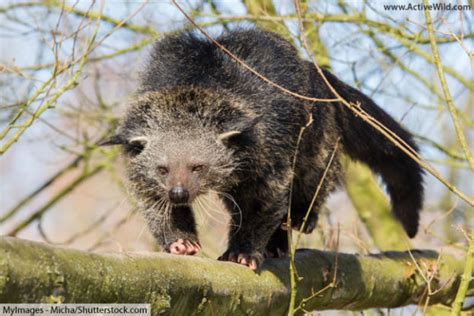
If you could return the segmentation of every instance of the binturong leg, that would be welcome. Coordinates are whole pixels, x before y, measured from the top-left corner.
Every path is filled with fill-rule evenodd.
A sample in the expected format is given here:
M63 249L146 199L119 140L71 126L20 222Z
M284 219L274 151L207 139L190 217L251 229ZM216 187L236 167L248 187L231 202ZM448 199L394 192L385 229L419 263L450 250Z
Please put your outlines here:
M199 252L201 248L199 241L197 237L195 220L191 208L188 206L172 206L159 216L153 215L151 211L146 212L145 216L156 240L164 251L174 254L183 255L193 255Z
M266 247L264 255L267 258L280 258L288 256L288 234L287 229L282 227L287 224L284 221L279 228L277 228L271 237Z
M281 219L286 212L287 208L286 204L288 200L286 192L282 192L280 196L267 199L270 201L280 201L277 203L273 203L269 205L265 205L258 199L244 200L239 204L242 214L241 218L238 211L235 210L236 207L227 202L228 207L232 207L233 220L234 224L241 223L230 230L228 250L218 259L221 260L235 262L249 267L254 270L263 262L265 250L273 234L281 226ZM235 195L238 196L246 196L244 195Z

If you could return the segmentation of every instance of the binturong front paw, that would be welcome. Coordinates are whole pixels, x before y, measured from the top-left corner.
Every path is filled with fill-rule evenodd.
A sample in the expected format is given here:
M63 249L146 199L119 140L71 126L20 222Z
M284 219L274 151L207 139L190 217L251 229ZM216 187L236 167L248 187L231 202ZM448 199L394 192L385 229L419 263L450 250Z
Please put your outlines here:
M165 247L165 251L172 254L183 255L194 255L198 253L201 249L201 247L199 243L188 239L179 239Z
M224 254L219 257L218 260L223 261L228 261L237 263L246 266L255 271L260 265L264 259L263 255L259 252L246 253L246 252L235 251L227 250Z

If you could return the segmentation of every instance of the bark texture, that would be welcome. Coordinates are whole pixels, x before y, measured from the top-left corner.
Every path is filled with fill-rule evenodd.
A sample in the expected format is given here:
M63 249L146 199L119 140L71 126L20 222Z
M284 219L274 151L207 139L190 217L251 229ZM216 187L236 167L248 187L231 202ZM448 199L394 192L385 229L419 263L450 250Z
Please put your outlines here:
M0 240L0 303L26 302L137 303L151 303L153 314L164 312L171 315L283 315L287 309L289 294L288 259L269 259L258 273L235 264L197 257L177 256L160 253L125 253L105 254L91 253L3 236ZM355 310L378 307L396 307L425 301L428 287L419 269L425 274L435 273L430 285L431 293L429 303L451 303L455 296L463 269L463 261L444 254L438 259L438 253L431 251L411 251L417 265L407 252L388 252L377 255L356 255L308 250L299 250L296 256L296 265L299 277L297 302L305 302L304 310L346 309ZM335 286L322 291L310 300L306 299L333 282L333 273L337 266ZM474 295L474 285L472 281L467 294Z

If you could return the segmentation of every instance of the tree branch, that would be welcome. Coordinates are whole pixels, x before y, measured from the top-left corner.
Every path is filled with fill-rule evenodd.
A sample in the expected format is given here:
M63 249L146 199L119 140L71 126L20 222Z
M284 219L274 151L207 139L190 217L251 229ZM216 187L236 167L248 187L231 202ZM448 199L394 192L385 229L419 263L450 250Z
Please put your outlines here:
M426 24L428 31L430 39L431 47L434 61L441 85L445 97L449 112L451 116L455 129L456 134L463 150L465 156L470 166L471 170L474 170L474 157L473 157L459 121L457 110L454 104L444 73L443 68L436 43L436 41L432 23L431 16L428 10L425 10L425 14ZM423 4L426 5L428 4L427 0L423 0Z
M457 293L452 306L452 310L451 315L454 316L459 315L463 305L466 294L469 288L469 284L471 284L471 289L474 282L473 274L474 266L474 228L471 233L470 243L468 251L466 257L466 261L463 274L461 277L461 282Z
M0 238L0 303L55 302L151 303L153 312L166 311L170 314L189 315L197 313L220 315L247 315L250 310L256 315L283 314L288 307L289 293L289 261L284 259L268 259L257 274L247 268L231 263L190 256L176 256L162 253L134 254L121 253L113 254L103 254L91 253L12 238ZM449 304L454 299L463 271L463 262L447 255L441 257L433 251L391 252L375 255L363 256L313 250L299 250L296 255L295 261L299 275L297 302L305 301L304 310L346 309L357 310L378 307L396 307L417 303L427 294L426 274L435 273L435 277L430 277L430 304L440 303ZM334 287L327 287L333 280L335 262L337 261L336 281ZM474 284L472 281L467 290L467 295L474 295Z
M399 221L395 219L389 202L382 191L370 169L362 164L351 161L346 156L344 162L346 175L344 179L345 187L349 197L361 220L365 225L377 248L381 250L405 250L410 248L410 242Z

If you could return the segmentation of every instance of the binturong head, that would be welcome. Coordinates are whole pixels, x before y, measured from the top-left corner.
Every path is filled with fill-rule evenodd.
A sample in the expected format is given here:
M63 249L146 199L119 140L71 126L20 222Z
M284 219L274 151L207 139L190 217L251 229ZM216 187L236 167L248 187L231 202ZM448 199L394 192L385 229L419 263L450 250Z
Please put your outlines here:
M127 173L131 189L138 199L148 207L156 206L160 208L172 205L191 205L199 195L213 191L222 192L234 183L234 172L241 162L236 152L236 144L240 144L252 133L248 133L256 123L255 119L244 115L232 107L232 102L223 102L223 97L207 91L192 88L187 90L177 89L145 93L130 108L114 136L102 143L102 145L122 145L127 162ZM232 120L223 119L229 115L234 115Z
M166 130L159 130L155 128L141 131L141 135L130 138L124 148L127 159L127 170L129 182L135 194L142 198L148 198L152 201L165 200L172 204L180 205L192 203L197 196L212 190L219 190L222 181L230 177L235 165L232 159L232 152L221 143L216 135L202 131L199 135L196 130L189 125L187 129L170 127Z

